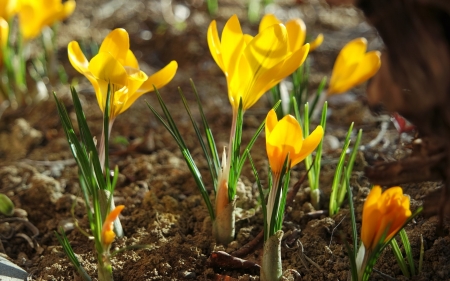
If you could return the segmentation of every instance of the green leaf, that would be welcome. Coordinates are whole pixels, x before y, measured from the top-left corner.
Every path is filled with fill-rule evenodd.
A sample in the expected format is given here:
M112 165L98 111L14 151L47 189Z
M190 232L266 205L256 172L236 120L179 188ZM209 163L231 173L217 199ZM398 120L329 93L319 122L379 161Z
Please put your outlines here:
M208 209L210 217L214 222L215 216L214 209L211 203L208 192L205 186L200 172L177 127L158 90L155 87L155 91L160 105L163 110L165 116L167 120L167 122L147 101L147 105L152 112L161 123L168 131L172 136L178 145L188 167L190 171L193 176L197 186Z
M335 170L335 173L332 185L332 190L330 198L329 211L330 216L331 216L335 215L338 211L340 207L340 205L338 201L338 194L340 194L340 189L345 187L341 186L340 187L342 173L345 162L345 160L346 152L349 146L350 142L350 138L354 123L352 123L348 131L341 154L339 159L338 164Z
M81 265L72 248L65 233L63 228L60 229L61 233L61 234L55 231L55 234L65 253L77 271L84 281L90 281L92 280L85 270Z
M391 247L398 264L402 272L405 277L410 278L410 274L408 270L407 266L404 260L403 261L403 256L396 240L394 239L392 239L390 243Z
M415 270L414 262L412 254L412 251L408 236L405 230L403 229L400 230L400 235L405 251L407 260L410 268L411 276L415 276L416 275ZM394 241L394 240L395 239L391 240Z

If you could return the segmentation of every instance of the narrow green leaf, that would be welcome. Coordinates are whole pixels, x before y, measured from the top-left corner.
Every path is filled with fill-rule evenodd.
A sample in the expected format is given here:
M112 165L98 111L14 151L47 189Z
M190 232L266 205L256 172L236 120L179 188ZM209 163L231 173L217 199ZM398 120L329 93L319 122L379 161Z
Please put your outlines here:
M398 264L402 272L405 277L410 278L410 274L408 270L407 266L404 260L403 261L403 256L396 240L394 239L392 239L390 243L391 247Z
M248 154L248 158L252 168L254 174L258 189L263 213L264 227L264 241L266 241L268 237L267 213L266 200L264 194L264 193L260 179L256 169L252 158L249 151L247 149L244 153Z
M345 163L345 160L346 152L349 146L350 142L350 138L354 123L352 123L348 131L341 154L340 158L339 159L338 164L335 170L335 173L332 185L332 190L330 198L329 212L331 216L337 213L340 207L337 200L338 200L338 196L340 188L345 188L340 186L341 180L342 171Z
M310 118L313 113L314 112L319 100L320 100L321 95L324 93L324 89L326 85L327 79L327 77L323 77L316 92L316 94L313 102L311 107L310 114Z
M219 173L221 169L221 165L220 161L219 156L215 142L212 131L208 123L205 115L203 109L203 107L200 100L199 94L192 79L190 79L191 86L196 97L196 99L201 116L205 134L206 138L207 138L209 150L214 166L214 172L216 181L214 185L215 190L217 187L217 180Z
M77 271L81 278L85 281L90 281L92 280L85 270L81 265L73 250L63 229L62 228L60 229L61 233L61 234L55 231L55 234L65 253Z
M408 236L405 230L401 228L400 232L400 236L404 247L407 260L410 268L411 276L415 276L416 275L415 270L414 259L413 261L412 251Z
M216 193L217 182L218 180L218 174L216 173L215 166L207 148L204 141L199 128L192 114L186 99L183 93L179 87L179 93L186 111L187 112L190 119L195 132L199 143L202 149L204 155L207 162L211 177L214 183L213 185Z

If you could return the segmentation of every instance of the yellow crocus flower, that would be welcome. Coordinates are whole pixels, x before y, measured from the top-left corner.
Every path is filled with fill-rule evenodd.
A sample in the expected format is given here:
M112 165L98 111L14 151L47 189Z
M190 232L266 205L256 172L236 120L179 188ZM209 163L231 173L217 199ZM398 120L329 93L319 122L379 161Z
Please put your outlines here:
M242 99L243 109L246 110L256 103L259 98L267 91L293 72L303 63L307 56L309 49L309 43L296 50L289 51L289 43L288 32L286 28L283 24L278 24L272 25L258 33L255 37L247 34L243 34L238 18L235 14L227 22L224 28L220 40L217 29L216 21L212 21L208 29L207 38L210 51L214 59L226 76L228 87L228 93L229 99L234 111L236 112L239 104L239 100Z
M74 0L69 0L62 3L61 0L17 0L14 11L17 13L19 20L19 24L21 33L25 41L30 40L38 36L44 27L49 26L58 21L62 21L63 20L72 14L75 8L76 4Z
M304 140L302 130L297 120L291 115L287 115L279 121L275 112L272 108L269 112L266 118L265 128L266 138L266 148L271 169L274 175L279 174L281 171L287 155L289 155L290 167L291 168L303 160L316 149L323 137L323 129L320 125Z
M411 215L410 206L410 200L408 196L404 195L401 187L392 187L383 192L380 186L374 186L370 192L364 204L362 222L361 239L367 252L371 251L378 245L392 238L404 225L407 220ZM384 237L383 241L380 240Z
M171 81L175 74L178 66L176 62L172 61L162 69L149 77L144 72L139 69L139 65L137 60L133 53L129 48L129 36L126 30L118 28L114 30L106 37L102 43L98 54L88 61L80 49L79 44L75 41L70 42L68 46L68 52L69 60L74 68L88 79L94 87L98 103L102 112L104 112L108 87L109 82L111 85L111 118L113 121L115 117L126 110L143 94L154 90L154 86L158 89L164 86Z
M380 56L380 52L376 51L366 52L367 46L367 40L364 38L357 38L346 44L340 52L334 65L328 91L328 95L343 93L352 88L364 82L376 74L381 65Z
M293 52L294 51L299 49L305 44L306 34L306 26L303 20L298 18L287 21L285 25L288 34L289 46L289 51ZM259 26L259 32L261 32L272 25L279 24L281 23L275 15L271 14L266 14L262 19ZM310 44L310 52L311 52L321 45L324 39L323 34L319 34Z
M118 217L125 206L123 205L119 205L109 213L104 222L102 227L101 236L101 241L104 248L105 249L109 248L116 236L113 230L114 226L113 227L114 222Z

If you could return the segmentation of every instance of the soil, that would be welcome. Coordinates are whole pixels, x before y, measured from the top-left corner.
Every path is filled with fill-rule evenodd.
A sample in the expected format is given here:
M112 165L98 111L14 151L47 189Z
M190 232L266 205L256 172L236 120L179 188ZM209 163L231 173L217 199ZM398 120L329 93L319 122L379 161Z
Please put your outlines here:
M243 212L236 225L236 240L226 247L215 244L211 236L211 224L206 207L176 144L167 131L157 122L143 100L158 108L155 94L147 94L116 119L111 136L111 166L119 165L120 175L114 198L115 202L126 206L121 216L125 237L114 241L114 249L137 245L146 245L146 249L129 249L113 257L114 280L259 280L259 273L256 267L234 269L224 266L215 268L211 263L211 252L217 251L233 252L254 239L264 226L253 174L247 165L244 169L237 205ZM83 230L89 229L84 204L81 198L77 170L58 117L54 100L50 98L35 105L15 110L7 110L0 120L0 192L8 195L15 202L16 210L13 219L0 216L0 252L27 271L33 280L80 280L53 233L60 227L64 228L75 252L90 275L96 278L96 262L92 242L73 226L76 221ZM76 40L88 46L94 42L98 44L111 29L123 27L130 33L131 47L140 61L141 67L147 74L159 69L172 60L177 60L179 67L176 77L161 92L207 182L209 178L200 148L179 97L177 87L182 88L192 106L195 117L199 118L189 80L194 79L219 148L226 145L231 124L231 108L228 102L225 77L212 59L206 43L206 31L211 19L202 1L130 1L78 0L75 13L60 27L58 56L81 96L85 113L94 135L100 136L102 117L91 86L68 62L66 45L69 41ZM362 207L371 185L363 173L363 168L377 160L391 161L407 156L412 135L399 135L386 115L374 115L366 105L364 94L365 86L361 86L344 95L330 98L330 113L325 137L321 181L321 205L318 211L310 204L308 181L304 182L292 205L287 208L283 227L285 234L282 250L283 270L296 270L303 280L347 280L349 264L342 234L351 237L349 209L346 201L337 215L329 217L326 212L335 168L349 124L355 122L353 139L358 129L363 129L363 139L351 180L358 227L361 222ZM325 37L324 44L310 55L311 73L311 92L315 90L322 77L329 76L338 52L347 41L362 36L368 39L370 49L382 49L382 43L359 11L351 7L332 8L317 0L303 1L283 0L267 6L266 11L275 13L281 19L300 17L305 20L311 38L322 32ZM419 216L405 228L412 246L414 265L418 268L422 236L424 251L422 270L413 280L450 280L450 224L446 219L440 227L438 217L427 218ZM240 1L222 0L217 18L219 30L233 13L239 16L245 32L256 34L258 24L250 24L246 19L246 8ZM389 276L395 280L405 280L389 246L377 262L371 280L383 280ZM264 96L258 103L245 113L243 143L247 143L271 106ZM411 209L418 209L427 194L443 185L439 181L403 185L404 192L411 197ZM262 135L251 152L263 180L268 176L264 139ZM68 85L60 85L53 89L64 101L72 118L74 113ZM243 259L259 264L263 245L259 245ZM302 163L291 174L291 186L306 172ZM389 126L378 143L371 144L380 131L382 123ZM288 280L293 280L293 274L286 274Z

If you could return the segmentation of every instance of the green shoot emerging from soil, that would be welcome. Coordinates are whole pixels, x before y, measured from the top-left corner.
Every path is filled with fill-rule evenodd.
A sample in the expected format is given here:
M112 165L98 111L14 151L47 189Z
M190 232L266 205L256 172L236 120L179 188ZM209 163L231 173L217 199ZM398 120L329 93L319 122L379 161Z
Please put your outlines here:
M215 209L209 197L208 191L196 163L191 154L168 109L157 90L156 93L165 118L160 115L152 106L148 104L150 109L169 132L177 143L188 166L193 176L209 212L210 217L213 222L213 233L217 242L226 245L234 239L234 201L230 203L219 196L219 186L225 183L219 179L228 179L228 177L223 177L224 173L228 172L233 183L236 185L238 180L248 153L240 154L240 150L242 131L242 105L238 113L238 119L234 133L236 141L232 143L232 157L229 171L223 171L228 167L223 163L227 163L226 154L223 156L221 165L218 152L211 129L206 119L198 93L192 81L191 85L196 97L199 110L202 120L204 139L202 133L193 116L183 92L179 90L184 106L193 126L197 139L207 161L209 170L212 180L213 189L216 196ZM245 151L250 151L260 133L264 127L264 122L259 127L250 141L246 146ZM228 198L228 189L222 189L222 197ZM237 191L233 190L232 199Z
M85 203L87 215L97 254L98 270L98 280L105 281L113 280L112 271L112 266L110 262L110 246L116 234L112 231L114 225L116 232L122 233L120 223L117 219L120 212L124 206L119 206L115 209L112 195L118 178L118 168L116 167L114 171L114 177L111 179L110 175L108 155L108 146L110 105L110 91L108 91L105 114L104 115L104 130L105 140L104 144L105 158L104 163L100 163L100 160L94 140L86 121L76 89L72 88L72 95L80 133L79 137L75 134L75 129L63 103L54 95L57 105L58 111L64 131L68 140L70 148L78 166L81 191ZM60 241L65 251L75 267L82 277L86 276L83 272L64 233L61 233L56 235ZM102 167L104 167L104 174Z

